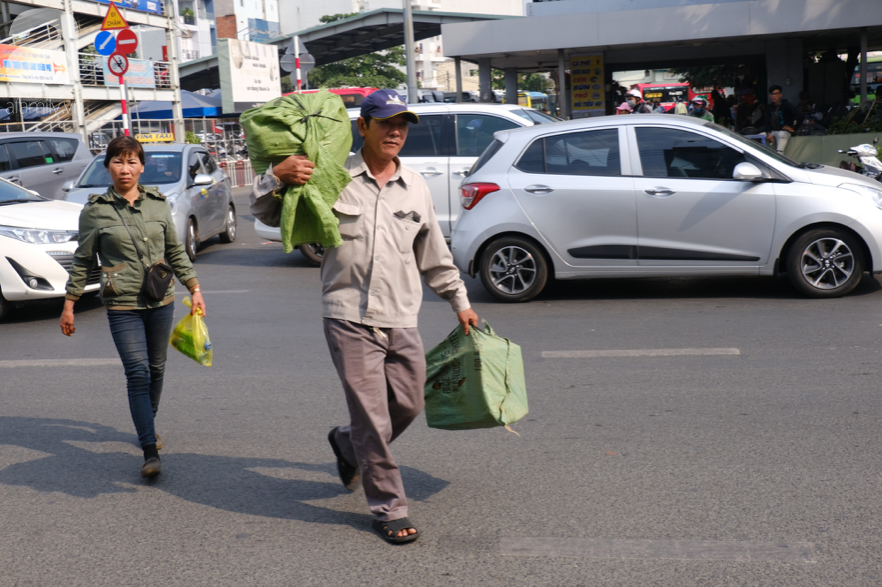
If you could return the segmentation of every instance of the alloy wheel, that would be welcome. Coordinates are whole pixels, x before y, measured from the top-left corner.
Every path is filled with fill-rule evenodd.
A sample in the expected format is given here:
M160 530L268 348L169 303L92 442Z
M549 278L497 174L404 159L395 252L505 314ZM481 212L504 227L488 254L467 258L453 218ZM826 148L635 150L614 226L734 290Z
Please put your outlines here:
M494 287L507 294L512 295L521 293L530 288L536 277L536 264L532 255L523 248L516 246L506 246L495 251L490 260L489 269L490 276Z
M802 252L800 266L804 279L815 288L826 290L834 289L843 285L851 276L855 269L855 261L854 254L845 242L837 238L831 237L824 237L811 242Z

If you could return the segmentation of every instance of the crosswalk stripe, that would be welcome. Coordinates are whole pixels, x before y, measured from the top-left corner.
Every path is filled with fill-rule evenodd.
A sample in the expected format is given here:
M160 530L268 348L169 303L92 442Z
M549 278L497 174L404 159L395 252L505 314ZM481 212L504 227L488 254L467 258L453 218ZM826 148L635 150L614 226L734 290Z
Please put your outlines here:
M741 355L740 350L736 348L685 348L681 349L642 349L620 350L583 350L561 351L542 351L542 358L586 358L609 357L635 357L648 356L652 357L663 356L691 356L714 355Z

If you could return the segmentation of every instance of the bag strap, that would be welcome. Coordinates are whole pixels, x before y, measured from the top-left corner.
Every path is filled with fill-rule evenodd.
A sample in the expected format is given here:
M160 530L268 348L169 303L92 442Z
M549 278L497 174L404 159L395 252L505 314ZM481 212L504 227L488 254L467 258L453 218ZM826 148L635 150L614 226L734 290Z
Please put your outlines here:
M137 253L144 266L147 267L146 261L139 248L127 224L123 218L116 204L113 204L114 209L119 217L131 239Z

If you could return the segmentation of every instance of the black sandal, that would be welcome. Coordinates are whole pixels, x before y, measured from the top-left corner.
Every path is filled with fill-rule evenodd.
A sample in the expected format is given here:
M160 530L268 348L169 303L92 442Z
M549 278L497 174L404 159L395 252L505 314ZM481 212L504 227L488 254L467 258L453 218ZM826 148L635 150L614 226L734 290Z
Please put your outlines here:
M412 529L416 530L415 526L405 517L389 521L373 520L372 525L375 530L388 542L397 544L415 541L420 535L420 531L399 538L398 534L401 530L408 529Z
M350 491L355 491L359 485L360 477L359 469L355 466L351 465L343 456L341 451L335 440L335 434L339 427L336 427L329 432L328 439L334 453L337 459L337 468L342 484Z

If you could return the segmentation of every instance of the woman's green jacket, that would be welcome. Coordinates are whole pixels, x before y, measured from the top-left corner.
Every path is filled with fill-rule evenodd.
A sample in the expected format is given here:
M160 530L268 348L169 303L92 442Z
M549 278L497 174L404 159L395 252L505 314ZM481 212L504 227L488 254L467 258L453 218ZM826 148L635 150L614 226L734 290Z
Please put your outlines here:
M157 302L147 299L142 290L147 267L164 259L179 280L189 288L198 285L196 274L183 245L178 240L170 209L165 197L156 188L138 185L140 195L133 206L111 187L104 194L92 194L80 214L78 244L66 289L66 299L78 300L83 293L88 276L99 259L102 268L100 294L102 301L109 309L122 310L144 309L166 305L174 301L174 280L170 284L165 300ZM139 259L132 237L138 240L137 246L146 259ZM120 215L131 231L131 238L123 224Z

